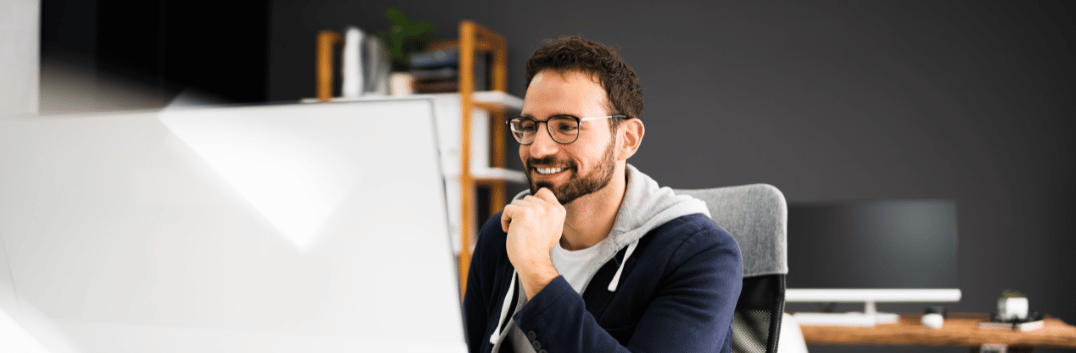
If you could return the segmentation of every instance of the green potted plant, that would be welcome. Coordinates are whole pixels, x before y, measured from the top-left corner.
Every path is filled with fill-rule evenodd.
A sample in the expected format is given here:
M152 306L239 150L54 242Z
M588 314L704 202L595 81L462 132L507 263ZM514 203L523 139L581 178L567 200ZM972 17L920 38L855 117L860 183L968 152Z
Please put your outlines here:
M390 83L390 88L393 95L403 95L411 93L412 76L408 73L410 69L410 59L412 54L424 51L427 45L434 38L434 25L430 22L412 22L399 9L390 8L385 11L387 17L392 23L389 29L377 32L377 36L384 42L389 52L393 74Z

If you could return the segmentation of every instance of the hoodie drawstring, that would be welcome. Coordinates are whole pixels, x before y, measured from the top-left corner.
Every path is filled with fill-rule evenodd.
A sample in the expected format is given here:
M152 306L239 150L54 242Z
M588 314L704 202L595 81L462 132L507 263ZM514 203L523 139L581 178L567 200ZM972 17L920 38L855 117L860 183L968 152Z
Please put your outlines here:
M517 274L513 268L513 271L511 281L502 306L497 326L490 338L490 343L496 345L498 339L501 334L501 329L507 316L507 312L509 309L511 301L513 301L516 291L515 287Z
M607 289L611 292L615 292L620 278L625 265L628 259L632 254L638 244L638 240L636 240L629 244L627 248L624 256L617 271L614 276Z

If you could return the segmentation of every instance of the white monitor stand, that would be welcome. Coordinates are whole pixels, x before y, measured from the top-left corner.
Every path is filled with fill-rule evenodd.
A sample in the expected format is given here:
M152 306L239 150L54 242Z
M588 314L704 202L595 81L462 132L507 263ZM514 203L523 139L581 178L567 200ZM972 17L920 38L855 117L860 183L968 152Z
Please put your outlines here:
M958 289L786 289L785 302L865 303L864 312L828 313L797 313L793 315L800 324L822 326L848 326L871 327L877 324L894 323L899 319L899 315L892 313L879 313L876 309L876 302L910 303L915 302L959 302L962 292Z

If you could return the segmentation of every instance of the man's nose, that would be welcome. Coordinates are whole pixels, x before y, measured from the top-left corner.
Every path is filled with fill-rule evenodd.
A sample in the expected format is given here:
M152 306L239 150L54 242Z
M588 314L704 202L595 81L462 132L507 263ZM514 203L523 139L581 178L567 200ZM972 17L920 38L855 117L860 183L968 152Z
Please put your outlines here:
M536 135L533 143L529 146L530 150L531 156L535 158L540 158L549 155L555 154L559 148L560 144L553 139L547 129L540 129Z

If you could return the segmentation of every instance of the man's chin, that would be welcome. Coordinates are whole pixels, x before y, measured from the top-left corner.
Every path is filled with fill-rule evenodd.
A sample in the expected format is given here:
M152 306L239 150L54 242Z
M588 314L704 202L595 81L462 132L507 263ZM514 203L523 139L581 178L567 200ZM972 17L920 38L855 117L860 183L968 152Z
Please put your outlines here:
M559 190L554 184L547 182L539 182L537 183L531 183L531 195L536 194L540 189L545 188L551 191L557 199L560 204L565 205L564 200L563 190Z
M531 185L531 192L532 194L536 194L538 190L542 188L546 188L550 190L551 191L555 191L555 187L552 183L546 182L532 182Z

